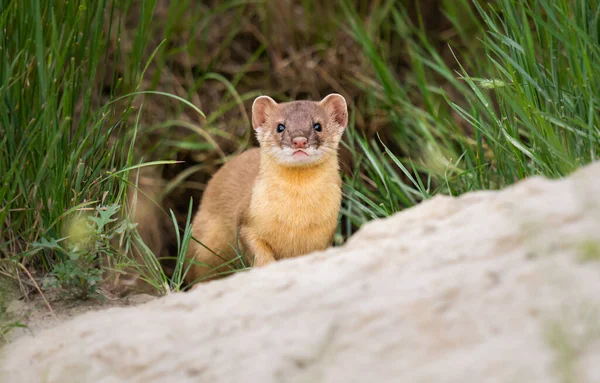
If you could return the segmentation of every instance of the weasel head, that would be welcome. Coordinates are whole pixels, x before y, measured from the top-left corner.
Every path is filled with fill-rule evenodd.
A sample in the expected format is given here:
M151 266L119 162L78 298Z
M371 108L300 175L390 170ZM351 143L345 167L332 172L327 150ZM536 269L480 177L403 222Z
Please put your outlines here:
M252 112L252 123L261 147L261 152L281 165L292 167L304 167L319 164L330 158L337 158L337 150L343 133L348 122L348 113L345 99L340 94L330 94L319 102L315 101L296 101L277 104L272 98L265 96L258 97L253 103Z

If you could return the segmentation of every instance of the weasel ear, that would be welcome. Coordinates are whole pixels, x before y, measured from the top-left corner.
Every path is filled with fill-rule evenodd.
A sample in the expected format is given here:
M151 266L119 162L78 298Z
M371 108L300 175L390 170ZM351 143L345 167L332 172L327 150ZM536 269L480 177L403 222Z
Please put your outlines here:
M254 130L256 130L263 126L267 119L270 112L277 104L273 99L267 96L261 96L257 97L253 103L252 110L252 123Z
M348 114L347 105L344 97L339 94L334 93L325 97L319 104L324 107L331 117L340 127L342 132L346 128L348 121Z

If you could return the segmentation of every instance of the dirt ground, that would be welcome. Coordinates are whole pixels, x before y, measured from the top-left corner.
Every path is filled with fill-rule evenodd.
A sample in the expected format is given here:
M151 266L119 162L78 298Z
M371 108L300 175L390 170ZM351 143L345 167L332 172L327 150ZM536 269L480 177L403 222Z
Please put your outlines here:
M97 311L113 307L122 307L133 306L147 302L158 297L145 294L132 295L122 298L113 295L105 291L101 291L103 298L84 300L66 300L57 294L46 294L47 304L40 294L30 295L28 299L17 291L5 291L5 311L0 325L17 321L27 327L15 327L5 335L4 339L0 338L0 344L13 342L23 336L34 335L41 331L55 326L74 317L90 311ZM52 312L48 307L49 303Z

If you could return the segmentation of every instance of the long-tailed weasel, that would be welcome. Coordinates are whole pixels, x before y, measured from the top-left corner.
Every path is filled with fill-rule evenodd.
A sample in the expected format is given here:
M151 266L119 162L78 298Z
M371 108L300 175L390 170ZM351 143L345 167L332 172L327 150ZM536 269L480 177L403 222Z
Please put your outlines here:
M244 246L248 260L256 266L263 266L280 259L299 256L330 247L337 224L337 219L341 203L341 180L338 162L338 146L348 121L348 113L345 99L339 94L330 94L321 101L295 101L278 104L268 96L257 97L252 106L252 124L261 148L247 150L230 161L217 171L209 182L203 195L199 210L193 221L193 237L220 256L191 240L187 254L188 258L197 262L191 268L186 279L190 282L214 274L228 271L222 264L231 257L232 247L238 243Z

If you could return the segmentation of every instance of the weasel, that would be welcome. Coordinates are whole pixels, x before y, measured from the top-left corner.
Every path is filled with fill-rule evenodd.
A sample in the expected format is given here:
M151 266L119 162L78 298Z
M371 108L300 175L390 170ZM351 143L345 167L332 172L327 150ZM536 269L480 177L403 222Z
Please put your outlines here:
M186 257L194 261L186 278L190 282L228 271L228 267L222 264L231 259L236 243L243 246L248 261L255 266L263 266L281 259L300 256L315 251L325 249L331 245L336 228L342 197L340 171L338 161L338 146L348 121L347 103L340 94L331 94L320 101L297 101L278 103L268 96L257 97L252 105L252 122L260 147L245 151L227 163L217 171L208 183L192 225L192 235L205 246L191 239Z

